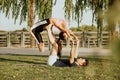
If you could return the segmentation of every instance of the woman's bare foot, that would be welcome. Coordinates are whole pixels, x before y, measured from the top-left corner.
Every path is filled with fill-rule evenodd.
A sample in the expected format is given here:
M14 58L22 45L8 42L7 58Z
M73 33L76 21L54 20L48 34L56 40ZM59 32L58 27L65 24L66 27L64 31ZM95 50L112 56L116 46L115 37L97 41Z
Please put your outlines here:
M39 43L38 46L40 52L44 52L45 51L44 47L44 43Z

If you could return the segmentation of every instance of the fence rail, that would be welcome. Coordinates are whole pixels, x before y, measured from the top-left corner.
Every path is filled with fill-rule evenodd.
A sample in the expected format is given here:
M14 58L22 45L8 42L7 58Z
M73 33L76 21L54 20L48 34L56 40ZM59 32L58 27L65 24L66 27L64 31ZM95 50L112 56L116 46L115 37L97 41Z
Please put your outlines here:
M28 32L0 32L0 47L30 47L30 33ZM81 42L80 46L83 47L97 47L98 45L98 43L97 32L74 32L78 37L80 40L80 44ZM109 37L108 32L103 32L102 35L102 45L103 47L108 45L109 43ZM46 32L43 32L42 34L45 45L45 46L49 46L49 44L48 37ZM69 44L70 43L64 42L62 43L65 45ZM35 45L37 48L36 44L35 42ZM58 34L55 35L58 36Z

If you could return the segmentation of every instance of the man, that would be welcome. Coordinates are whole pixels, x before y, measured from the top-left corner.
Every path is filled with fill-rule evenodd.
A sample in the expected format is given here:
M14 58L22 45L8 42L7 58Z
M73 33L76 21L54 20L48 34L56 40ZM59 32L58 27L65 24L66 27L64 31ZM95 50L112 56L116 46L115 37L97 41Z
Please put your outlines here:
M81 59L83 58L77 59L78 55L78 54L79 40L75 41L72 41L71 42L71 48L70 55L70 59L59 59L57 55L53 54L55 55L50 55L48 59L48 65L53 66L62 67L69 66L73 67L71 66L87 66L88 62L86 59ZM75 46L74 42L76 42L76 49ZM59 45L59 44L58 43L58 45ZM61 49L60 48L60 50L61 50Z
M56 40L55 36L52 31L52 28L53 26L60 30L62 34L64 34L63 38L64 37L66 39L68 39L70 36L71 35L75 37L77 40L77 38L71 31L67 29L65 21L60 19L54 18L47 18L49 19L45 19L36 23L31 27L31 31L30 31L33 36L37 42L38 43L38 47L40 51L40 52L44 52L44 45L42 37L40 33L44 31L45 29L47 31L50 43L52 44L52 50L54 48L55 49L56 48L57 49L58 44L57 46L55 40Z

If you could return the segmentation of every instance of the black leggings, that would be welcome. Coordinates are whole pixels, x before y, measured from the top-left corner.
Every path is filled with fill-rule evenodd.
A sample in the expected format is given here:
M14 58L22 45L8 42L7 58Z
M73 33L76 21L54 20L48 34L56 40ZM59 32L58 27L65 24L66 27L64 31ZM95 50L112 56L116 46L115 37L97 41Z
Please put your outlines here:
M45 30L45 27L50 24L50 23L49 19L45 19L45 20L40 21L34 24L31 29L31 33L37 42L39 45L39 43L43 43L43 41L42 37L40 33Z

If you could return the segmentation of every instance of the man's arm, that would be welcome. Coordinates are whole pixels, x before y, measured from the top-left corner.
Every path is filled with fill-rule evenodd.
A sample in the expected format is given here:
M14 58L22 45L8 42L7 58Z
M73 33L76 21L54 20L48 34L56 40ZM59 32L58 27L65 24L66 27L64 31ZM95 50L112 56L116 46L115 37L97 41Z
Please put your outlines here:
M77 44L75 49L74 42L76 41L72 41L71 44L70 59L70 64L71 66L75 63L73 62L77 60L78 54L79 53L78 50L79 45L79 41L76 42ZM79 66L79 64L75 62L77 66L78 64Z
M76 41L76 45L74 57L75 58L77 59L79 52L79 47L80 41L78 41L80 40Z
M74 61L74 51L75 53L74 45L74 41L71 41L71 45L70 58L70 63L71 65Z

